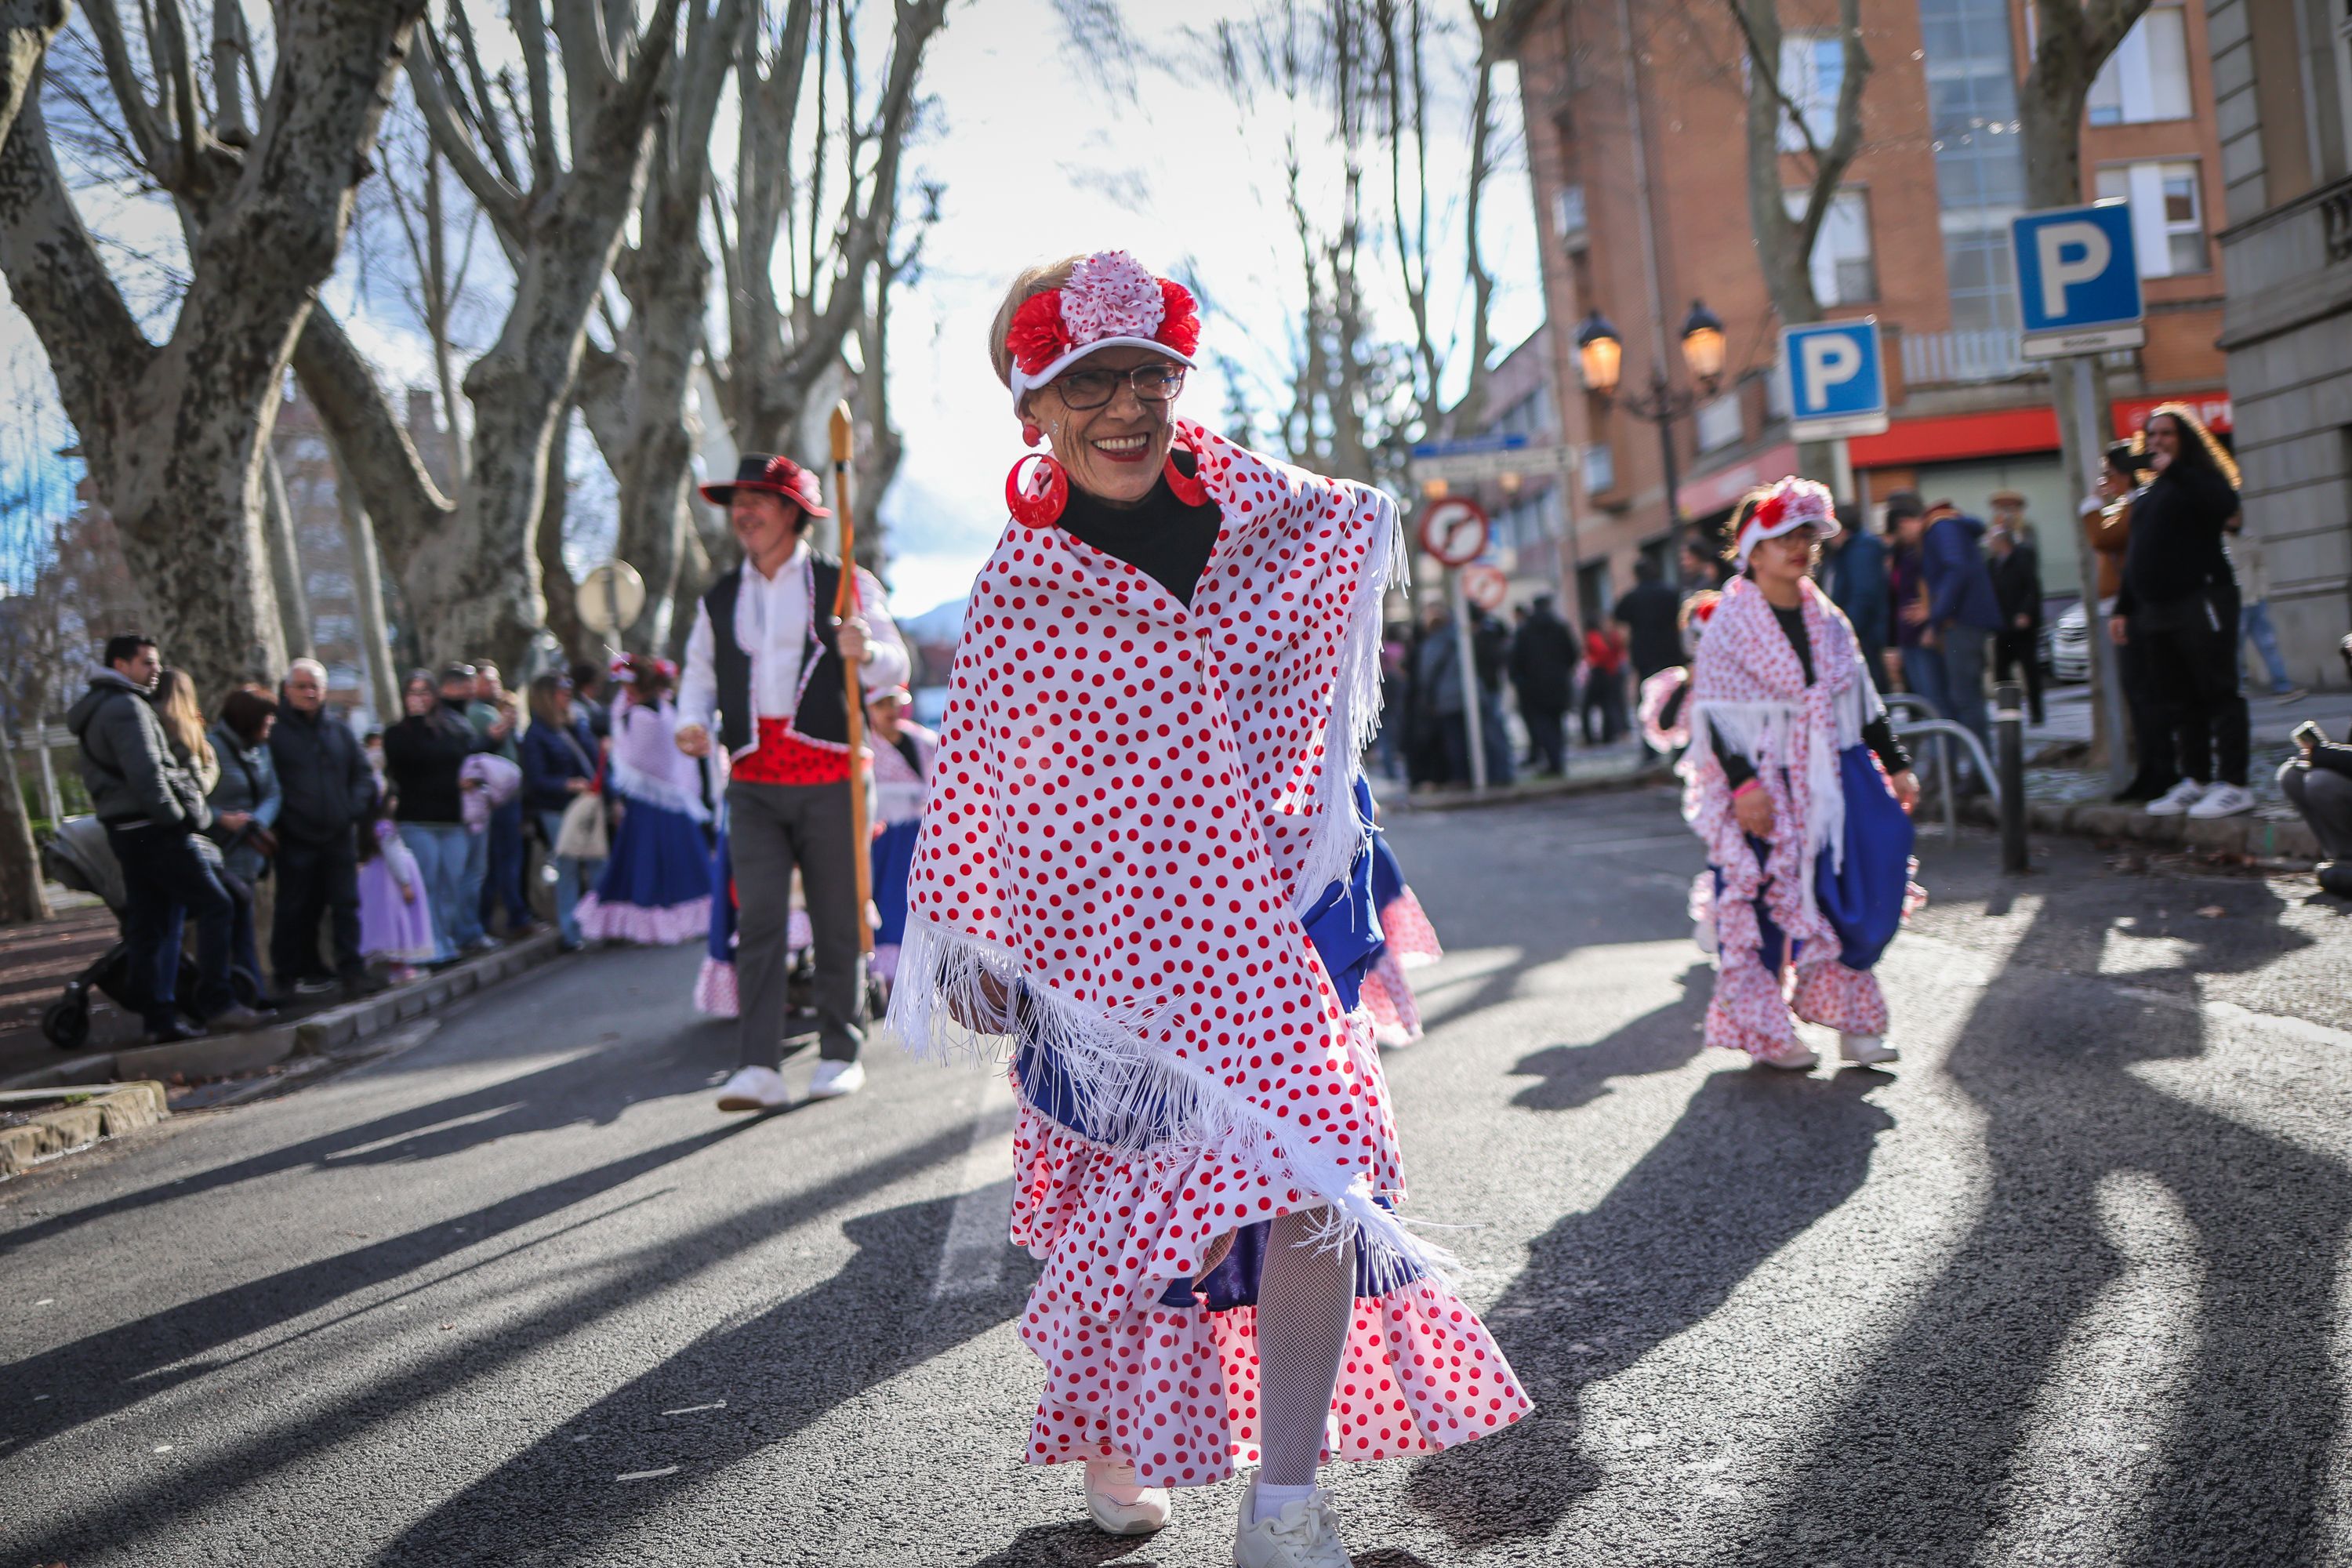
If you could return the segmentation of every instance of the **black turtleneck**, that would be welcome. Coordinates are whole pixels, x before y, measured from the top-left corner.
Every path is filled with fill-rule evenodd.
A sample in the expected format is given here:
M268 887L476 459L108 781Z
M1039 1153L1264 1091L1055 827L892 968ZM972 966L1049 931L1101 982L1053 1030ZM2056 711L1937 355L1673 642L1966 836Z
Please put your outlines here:
M1213 501L1189 507L1172 493L1163 474L1148 496L1133 507L1111 506L1073 486L1058 524L1075 537L1146 573L1188 606L1214 546L1221 524L1221 510Z

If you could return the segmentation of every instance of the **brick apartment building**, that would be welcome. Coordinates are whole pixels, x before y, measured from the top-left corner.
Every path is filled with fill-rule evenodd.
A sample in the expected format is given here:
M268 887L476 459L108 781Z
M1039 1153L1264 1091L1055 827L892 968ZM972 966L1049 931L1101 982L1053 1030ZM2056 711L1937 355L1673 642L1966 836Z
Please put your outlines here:
M1658 428L1580 386L1573 325L1598 310L1623 340L1622 388L1647 389L1662 351L1673 387L1691 388L1677 340L1695 299L1724 321L1728 348L1718 390L1674 425L1681 518L1719 524L1744 490L1794 468L1774 363L1779 329L1753 250L1747 196L1743 48L1727 10L1675 0L1546 1L1526 7L1515 42L1549 329L1516 353L1553 425L1585 458L1559 498L1544 497L1560 536L1551 556L1586 615L1623 591L1639 553L1671 561L1674 517L1665 501ZM1863 98L1864 140L1811 258L1815 291L1832 320L1875 315L1885 333L1891 429L1847 443L1853 475L1843 487L1872 517L1890 491L1913 487L1980 512L1995 489L2020 489L2042 532L2045 587L2073 593L2075 484L2062 472L2046 376L2021 357L2009 221L2025 204L2016 95L2028 55L2029 5L2019 0L1864 0L1864 45L1874 67ZM2220 338L2224 294L2216 230L2224 191L2203 0L2156 4L2101 75L2083 132L2085 197L2131 201L2148 317L2147 347L2109 356L2106 380L2116 427L2128 430L2156 400L2189 398L2231 427ZM1823 142L1843 67L1832 7L1785 6L1784 83L1812 113ZM1782 163L1790 197L1801 198L1809 176L1799 157Z

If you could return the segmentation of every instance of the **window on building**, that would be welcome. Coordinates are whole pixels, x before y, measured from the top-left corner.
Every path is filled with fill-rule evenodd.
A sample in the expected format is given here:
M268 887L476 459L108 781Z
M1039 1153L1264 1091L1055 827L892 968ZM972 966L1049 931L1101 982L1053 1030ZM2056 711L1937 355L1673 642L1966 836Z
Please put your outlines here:
M1825 146L1835 135L1836 107L1843 83L1844 63L1843 45L1834 33L1790 32L1783 35L1780 54L1780 84L1782 95L1796 107L1814 143ZM1781 127L1780 141L1782 151L1803 152L1807 141L1791 118Z
M1587 227L1585 188L1580 184L1560 186L1554 194L1554 217L1557 235L1571 243L1583 240Z
M1584 447L1583 458L1584 483L1588 494L1604 494L1613 489L1616 484L1612 448L1606 443L1593 443Z
M1923 37L1930 126L1953 327L1956 331L2015 331L2017 318L2009 232L2010 221L2024 205L2024 175L2010 8L2005 0L1917 0Z
M1696 412L1695 426L1698 449L1702 452L1710 452L1737 444L1746 436L1741 395L1735 389L1700 405Z
M1864 303L1877 299L1877 289L1867 194L1861 190L1846 190L1835 195L1818 231L1809 264L1816 301L1824 307ZM1783 195L1791 218L1801 216L1809 193L1790 191Z
M2097 195L2102 201L2126 201L2131 207L2133 234L2140 275L2145 279L2201 273L2210 269L2210 248L2204 226L2198 163L2191 161L2106 165L2097 171Z
M2147 12L2111 55L2090 89L2087 103L2087 121L2095 126L2183 120L2193 116L2183 9L2177 5L2157 5Z

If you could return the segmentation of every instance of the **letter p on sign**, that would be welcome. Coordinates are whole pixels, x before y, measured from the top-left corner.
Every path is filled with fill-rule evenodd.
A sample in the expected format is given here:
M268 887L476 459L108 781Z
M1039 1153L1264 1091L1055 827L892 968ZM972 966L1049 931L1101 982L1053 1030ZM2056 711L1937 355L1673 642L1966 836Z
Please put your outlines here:
M2038 253L2042 313L2048 318L2063 319L2068 315L2066 293L2069 288L2097 279L2105 274L2113 258L2112 246L2102 227L2085 221L2051 223L2039 228L2034 235Z
M1853 379L1863 366L1863 355L1853 339L1841 335L1828 334L1807 337L1799 345L1800 371L1802 385L1802 406L1811 411L1828 406L1830 390Z

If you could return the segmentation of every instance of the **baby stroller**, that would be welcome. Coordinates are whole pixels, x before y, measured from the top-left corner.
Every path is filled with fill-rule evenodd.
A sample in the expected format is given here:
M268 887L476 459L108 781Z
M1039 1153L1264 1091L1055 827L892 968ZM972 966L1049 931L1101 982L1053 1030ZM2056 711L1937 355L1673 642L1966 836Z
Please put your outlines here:
M66 986L63 994L42 1013L41 1033L60 1050L79 1050L87 1041L89 1033L90 991L94 986L134 1016L145 1013L148 1000L131 981L128 944L121 930L127 899L120 866L112 854L102 824L94 816L66 817L40 852L45 875L65 887L99 897L118 921L117 939ZM184 946L180 954L177 995L193 995L200 982L195 961ZM240 968L233 972L232 982L239 1000L250 1005L259 994L257 980Z

